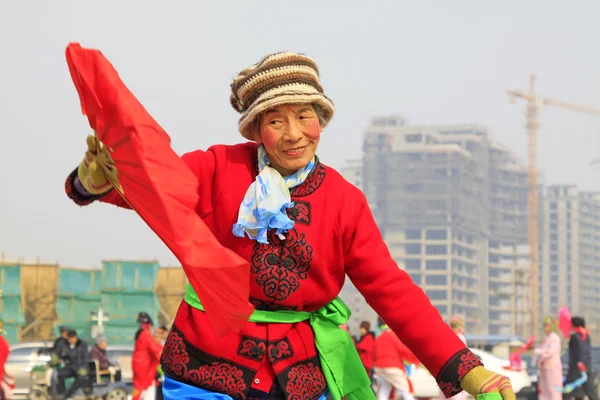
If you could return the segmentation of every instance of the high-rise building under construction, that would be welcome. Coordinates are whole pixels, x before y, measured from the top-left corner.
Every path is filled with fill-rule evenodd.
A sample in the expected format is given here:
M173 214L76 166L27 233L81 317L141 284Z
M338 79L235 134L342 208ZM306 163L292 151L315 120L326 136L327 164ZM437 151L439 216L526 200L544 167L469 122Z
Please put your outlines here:
M514 154L491 140L485 127L477 124L427 126L408 126L400 116L375 117L364 138L362 167L355 161L341 172L364 191L381 231L396 262L426 291L432 302L446 319L455 314L465 315L469 333L509 334L520 331L526 317L523 312L524 278L527 260L527 173Z

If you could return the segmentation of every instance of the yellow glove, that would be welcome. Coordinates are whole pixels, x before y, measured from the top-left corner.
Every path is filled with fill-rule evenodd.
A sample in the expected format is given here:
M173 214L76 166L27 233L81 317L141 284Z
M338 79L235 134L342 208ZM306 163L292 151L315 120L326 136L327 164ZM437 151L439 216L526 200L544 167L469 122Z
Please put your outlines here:
M116 172L116 167L108 151L98 142L94 136L90 135L86 139L88 149L83 160L78 167L78 176L79 180L88 193L97 195L105 193L112 189L112 185L108 180L99 162L109 166Z
M460 383L461 387L472 396L476 398L478 394L482 394L495 392L499 392L503 399L504 400L516 400L516 396L512 388L510 381L507 377L490 371L481 366L479 366L474 368L464 376Z

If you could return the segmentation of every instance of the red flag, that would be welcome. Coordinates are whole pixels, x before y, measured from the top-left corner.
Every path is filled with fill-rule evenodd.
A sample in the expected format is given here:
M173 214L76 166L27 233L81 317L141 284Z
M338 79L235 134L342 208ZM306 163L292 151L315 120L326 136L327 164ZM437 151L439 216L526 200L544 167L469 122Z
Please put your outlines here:
M216 333L221 336L240 331L254 309L249 302L250 284L250 268L248 262L232 251L222 246L195 212L199 199L196 177L170 147L170 137L150 115L125 85L109 61L97 50L82 48L78 43L71 43L66 50L66 56L71 76L79 95L83 114L87 116L91 127L96 131L98 138L110 152L118 170L119 192L130 205L169 248L181 263L186 275L203 305Z

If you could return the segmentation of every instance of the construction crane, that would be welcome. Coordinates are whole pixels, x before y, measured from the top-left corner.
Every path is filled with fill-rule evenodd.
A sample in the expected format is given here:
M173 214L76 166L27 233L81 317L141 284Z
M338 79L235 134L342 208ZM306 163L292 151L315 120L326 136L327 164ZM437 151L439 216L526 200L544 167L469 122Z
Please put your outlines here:
M525 92L518 90L506 90L509 99L513 104L518 99L527 100L526 115L526 125L528 140L528 166L527 170L528 178L528 241L530 249L529 256L530 273L529 277L531 328L531 334L537 333L540 325L539 316L539 255L538 226L539 220L538 215L539 211L538 188L537 143L537 135L539 126L538 117L540 109L546 105L550 105L570 110L593 114L600 115L600 109L577 105L542 97L538 97L535 91L535 74L531 74L529 92Z

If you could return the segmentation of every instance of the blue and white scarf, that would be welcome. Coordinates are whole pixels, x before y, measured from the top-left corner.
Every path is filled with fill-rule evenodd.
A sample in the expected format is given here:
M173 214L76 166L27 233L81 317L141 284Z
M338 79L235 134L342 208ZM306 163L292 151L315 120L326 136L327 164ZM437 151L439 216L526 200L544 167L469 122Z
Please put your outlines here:
M282 239L282 234L293 228L295 224L286 214L286 209L293 207L295 203L291 202L290 189L302 184L315 166L315 157L310 161L308 165L289 176L284 177L276 170L269 166L270 161L262 143L258 148L258 167L259 173L256 179L249 187L240 206L237 223L233 225L233 234L238 237L244 237L246 233L249 238L261 243L267 244L267 230L276 228L276 232Z

